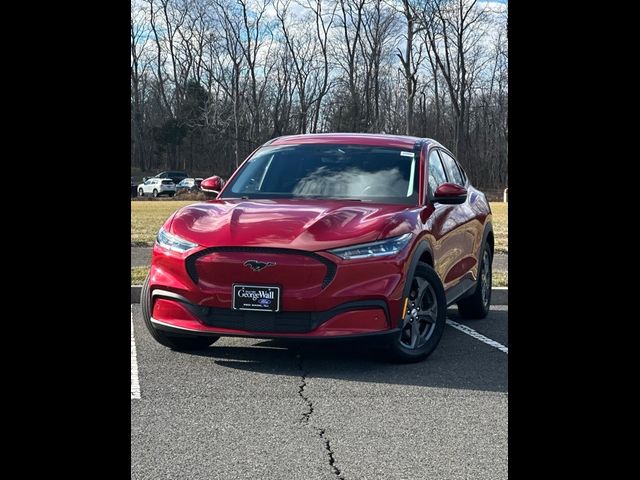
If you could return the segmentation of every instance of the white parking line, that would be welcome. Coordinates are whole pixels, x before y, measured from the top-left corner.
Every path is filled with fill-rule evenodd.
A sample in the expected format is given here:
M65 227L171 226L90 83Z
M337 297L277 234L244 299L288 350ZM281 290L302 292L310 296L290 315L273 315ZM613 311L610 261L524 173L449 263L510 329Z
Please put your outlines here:
M508 347L505 346L485 336L470 328L465 325L460 324L449 319L447 319L447 324L481 341L507 354L508 354Z
M131 305L131 399L140 399L140 388L138 376L138 370L136 348L134 335L133 320L133 305Z

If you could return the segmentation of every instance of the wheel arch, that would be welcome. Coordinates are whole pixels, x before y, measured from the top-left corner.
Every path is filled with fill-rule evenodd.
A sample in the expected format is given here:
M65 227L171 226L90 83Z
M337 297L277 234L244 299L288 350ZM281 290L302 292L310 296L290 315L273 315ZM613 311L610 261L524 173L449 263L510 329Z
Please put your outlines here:
M418 241L417 245L414 249L405 277L405 284L403 290L403 299L408 296L411 284L408 280L412 278L419 262L423 262L434 268L433 253L431 246L426 238L424 238Z
M495 239L492 225L489 221L485 226L480 250L479 251L479 260L484 250L484 245L489 243L490 248L491 258L495 257L494 256Z

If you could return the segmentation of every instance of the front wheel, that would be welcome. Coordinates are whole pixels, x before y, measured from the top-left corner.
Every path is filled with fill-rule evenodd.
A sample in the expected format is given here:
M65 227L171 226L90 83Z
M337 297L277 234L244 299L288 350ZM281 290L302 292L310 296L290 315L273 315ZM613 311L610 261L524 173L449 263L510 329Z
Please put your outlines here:
M144 282L141 293L141 306L144 322L147 329L153 338L162 345L177 350L196 350L203 349L209 346L220 338L217 336L178 336L169 334L165 332L161 331L154 327L151 321L151 301L149 289L149 275Z
M485 245L478 274L478 279L476 288L473 294L457 303L460 316L467 319L481 319L486 317L489 312L491 302L492 280L492 257L489 245Z
M138 191L138 195L141 197L145 196L144 195L144 192L142 188L141 187Z
M391 353L394 360L406 363L420 361L429 356L436 348L443 334L446 318L446 300L443 286L436 272L427 263L419 262L416 269L410 285L408 304L405 315L401 321L399 334L391 343Z

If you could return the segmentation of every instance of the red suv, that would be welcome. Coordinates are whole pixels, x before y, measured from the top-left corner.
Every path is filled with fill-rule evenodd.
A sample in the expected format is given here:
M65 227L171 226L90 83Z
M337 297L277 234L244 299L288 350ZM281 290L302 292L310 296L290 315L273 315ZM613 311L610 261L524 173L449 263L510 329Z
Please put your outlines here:
M396 360L419 361L434 351L444 330L446 307L457 302L461 316L481 318L488 314L491 297L491 268L494 243L490 208L484 194L474 188L450 152L434 140L403 136L356 134L314 134L274 138L253 153L234 173L215 200L182 207L165 222L154 245L151 270L142 290L142 308L146 326L159 343L178 350L205 348L222 336L312 339L385 337Z

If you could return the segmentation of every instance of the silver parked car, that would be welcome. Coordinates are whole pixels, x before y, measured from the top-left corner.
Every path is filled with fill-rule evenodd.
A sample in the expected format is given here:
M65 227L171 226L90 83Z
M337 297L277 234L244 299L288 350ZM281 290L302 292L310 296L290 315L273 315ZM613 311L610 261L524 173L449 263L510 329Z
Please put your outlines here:
M143 183L138 186L138 195L141 196L150 195L154 197L157 197L161 195L166 195L173 197L176 192L176 186L173 180L153 177L153 178L148 179Z

